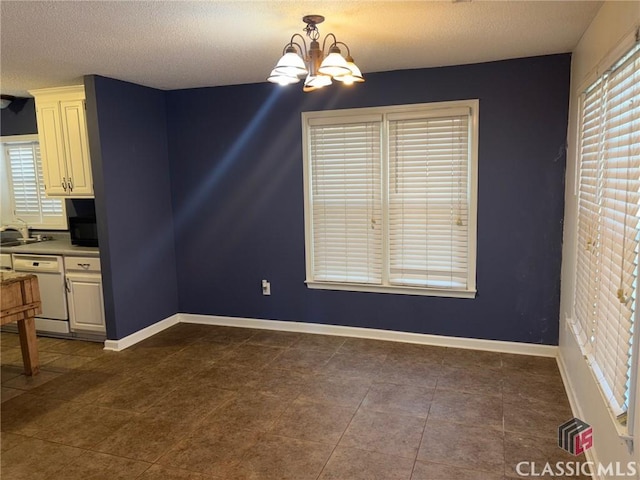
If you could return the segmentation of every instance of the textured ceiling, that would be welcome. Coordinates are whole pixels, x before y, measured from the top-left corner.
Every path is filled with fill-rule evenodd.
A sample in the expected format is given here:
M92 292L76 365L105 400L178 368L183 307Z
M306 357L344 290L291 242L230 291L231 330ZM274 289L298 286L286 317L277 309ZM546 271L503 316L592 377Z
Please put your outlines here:
M319 27L322 36L331 32L348 45L362 73L471 63L572 51L603 2L575 1L515 1L503 2L481 1L342 1L338 2L280 1L100 1L75 2L57 1L17 1L1 0L0 5L0 89L3 94L26 95L26 90L79 83L84 74L97 74L162 89L175 89L259 82L264 80L281 54L283 47L293 33L302 33L302 15L321 14L327 18Z

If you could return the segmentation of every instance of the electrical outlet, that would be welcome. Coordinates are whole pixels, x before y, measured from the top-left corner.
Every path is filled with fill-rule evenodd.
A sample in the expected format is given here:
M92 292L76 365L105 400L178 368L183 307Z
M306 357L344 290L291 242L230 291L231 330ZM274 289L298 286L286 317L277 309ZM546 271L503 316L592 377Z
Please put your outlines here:
M263 279L262 282L262 294L266 296L271 294L270 282L266 280Z

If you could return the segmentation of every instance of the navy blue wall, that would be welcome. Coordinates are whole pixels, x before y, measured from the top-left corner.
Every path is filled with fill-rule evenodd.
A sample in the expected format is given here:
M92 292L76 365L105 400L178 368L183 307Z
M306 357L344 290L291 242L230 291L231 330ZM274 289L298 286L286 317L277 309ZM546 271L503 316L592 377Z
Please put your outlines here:
M7 108L0 110L0 136L18 135L37 134L37 128L34 98L18 98Z
M180 312L324 323L466 337L547 344L557 344L565 161L564 150L567 125L570 69L570 54L471 65L369 74L366 83L348 89L336 87L304 95L299 84L285 89L267 83L166 92L167 114ZM466 299L312 290L305 287L302 157L300 112L305 111L454 100L480 98L479 178L477 299ZM272 281L272 296L261 296L260 283L262 278ZM123 214L130 208L120 201Z
M87 117L95 194L95 205L98 223L107 323L107 338L119 339L176 313L178 301L167 139L165 97L162 91L97 76L85 77L87 104Z

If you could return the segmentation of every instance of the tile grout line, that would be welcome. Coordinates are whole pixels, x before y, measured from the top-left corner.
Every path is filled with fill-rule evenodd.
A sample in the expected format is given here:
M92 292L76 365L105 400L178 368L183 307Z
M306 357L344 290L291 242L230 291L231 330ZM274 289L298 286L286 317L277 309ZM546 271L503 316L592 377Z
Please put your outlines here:
M358 405L355 409L353 414L346 427L342 433L328 457L320 472L316 478L316 480L319 480L326 468L331 458L338 447L344 436L347 431L351 425L356 415L362 406L363 403L370 391L373 384L372 380L366 392L363 396ZM334 356L337 352L337 349L334 353ZM385 362L387 357L385 355Z
M286 408L284 408L280 414L275 418L269 428L262 432L257 430L258 433L270 434L276 436L276 434L270 433L275 426L282 417L288 410L295 401L301 396L300 392L297 396L289 401ZM282 352L279 353L265 365L259 370L265 370L269 368L271 363L275 362L276 359L282 355L287 351L291 350L295 343L295 341L293 344L285 347L276 347L282 349ZM240 465L246 457L250 449L254 447L259 440L256 440L256 443L253 443L242 455L238 462L233 465L235 466ZM266 346L268 345L252 344L248 342L253 336L246 339L237 346L244 345ZM207 417L211 416L218 409L227 404L231 402L231 398L228 401L215 408L214 410L207 415ZM328 461L331 455L331 453L327 459L327 463ZM291 437L281 436L284 438L289 438ZM276 394L274 397L279 398ZM336 353L334 352L330 358ZM272 346L271 346L271 348L277 348ZM253 431L252 429L247 431ZM320 441L315 443L321 443ZM296 440L301 440L299 439L293 439ZM166 453L164 454L168 453L169 449Z
M507 471L507 460L506 451L505 414L504 391L505 369L504 358L505 357L501 356L501 382L500 389L501 387L502 411L502 440L503 454L502 458L503 462L503 470L502 468L503 475L506 479Z
M500 391L500 397L502 410L501 427L503 453L502 458L504 467L503 472L506 479L507 471L506 432L507 425L506 418L506 406L505 383L507 380L507 375L520 374L527 374L526 370L526 362L522 363L513 363L510 358L501 355L500 360L500 370L501 374ZM358 412L363 408L364 402L372 390L376 377L374 374L371 379L364 395L357 405L351 417L337 442L333 447L318 476L319 479L327 469L327 466L331 458L335 453L340 443L353 423L353 421ZM443 380L443 370L441 368L436 375L435 385L432 389L431 401L424 422L420 439L411 470L411 475L414 475L418 460L420 448L424 440L427 430L428 421L432 413L434 400ZM25 438L35 438L42 441L64 446L81 449L121 458L130 459L119 455L115 455L103 452L99 452L92 449L96 446L88 447L73 447L67 444L21 434L15 434ZM535 378L551 378L551 373L546 367L545 362L531 366L536 371L528 373ZM292 344L281 348L281 350L272 361L264 365L265 371L271 371L276 367L272 364L285 353L294 350L298 340ZM290 409L292 405L302 394L293 392L295 396L291 400L289 398L287 407L275 418L266 433L272 432L274 427L280 420L285 413ZM249 345L265 347L273 347L273 345L251 344L251 340L258 332L254 332L250 337L238 342L229 343L231 349L237 348L243 345ZM340 348L344 347L344 344L334 349L329 358L322 363L321 367L325 366L340 353L350 354L349 353L360 354L364 353L359 351L351 352L340 352ZM192 345L198 342L191 339L190 343L164 358L163 361L170 361L173 356L188 349ZM118 410L131 412L137 415L143 414L148 412L152 405L147 406L143 411L133 411L120 408L116 408L106 405L104 408L108 410ZM153 465L162 465L157 462L167 452L165 452L152 462L130 458L133 460L151 464L139 475L143 475ZM174 446L182 441L191 432L197 428L197 423L193 423L193 427L181 434ZM61 401L80 404L83 408L91 404L86 402L76 402L72 399L50 397ZM58 380L81 370L71 369L69 371L63 372L55 372L60 374ZM464 390L466 383L459 385L463 392L475 395L482 395L483 392L475 392L471 390ZM219 404L207 413L207 417L211 415L229 401ZM34 393L33 389L22 390L18 389L27 395L40 396L40 393ZM314 377L324 372L321 369L313 373L307 381L311 382ZM164 398L171 392L175 391L180 387L176 386L163 394L160 398ZM523 395L523 393L517 393L519 387L516 384L516 393L511 392L511 398L515 395ZM219 359L208 366L211 367L215 364L222 365L223 361ZM382 366L388 361L390 354L385 354ZM464 365L455 364L451 366L460 369L465 369ZM442 367L446 359L442 358L438 366ZM62 353L61 356L74 356L73 353L66 354ZM381 455L385 455L378 452L368 450L363 450ZM86 356L90 359L96 359L100 357ZM377 369L377 375L380 375L381 367ZM174 447L169 447L166 451L170 451ZM180 339L178 340L185 341L190 339ZM305 348L303 351L310 350L315 350ZM452 466L446 463L442 465ZM119 431L122 427L115 429ZM457 391L454 387L452 391ZM363 410L369 410L369 406L367 408ZM295 369L290 370L295 372ZM385 413L384 410L380 413ZM159 398L155 400L159 401Z
M411 472L409 479L412 479L418 459L420 449L424 440L424 437L427 427L428 420L431 413L431 409L434 401L437 389L438 383L442 374L442 368L444 365L444 358L440 361L438 373L435 384L433 388L433 392L429 406L429 410L426 417L421 437L413 464Z

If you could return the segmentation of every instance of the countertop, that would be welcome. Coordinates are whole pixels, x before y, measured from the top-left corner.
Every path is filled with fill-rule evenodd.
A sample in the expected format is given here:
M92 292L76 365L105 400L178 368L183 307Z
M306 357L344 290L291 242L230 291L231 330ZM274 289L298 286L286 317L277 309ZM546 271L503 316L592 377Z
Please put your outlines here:
M0 285L5 286L14 282L22 281L22 280L35 276L31 273L13 272L0 272Z
M99 257L99 248L95 247L83 247L71 245L70 238L57 238L57 239L10 247L1 247L0 253L23 254L54 255L73 255Z

